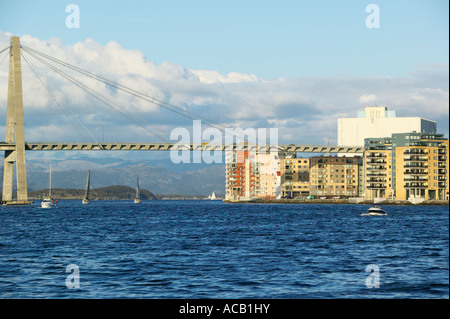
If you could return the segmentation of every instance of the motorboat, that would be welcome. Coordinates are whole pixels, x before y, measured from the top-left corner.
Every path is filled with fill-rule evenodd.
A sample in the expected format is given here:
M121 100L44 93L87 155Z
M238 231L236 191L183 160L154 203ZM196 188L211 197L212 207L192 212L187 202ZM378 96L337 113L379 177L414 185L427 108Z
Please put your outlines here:
M379 205L373 205L375 206L371 206L368 210L368 214L371 215L387 215L386 211Z
M41 208L51 208L56 207L57 200L52 199L54 198L49 197L41 200Z

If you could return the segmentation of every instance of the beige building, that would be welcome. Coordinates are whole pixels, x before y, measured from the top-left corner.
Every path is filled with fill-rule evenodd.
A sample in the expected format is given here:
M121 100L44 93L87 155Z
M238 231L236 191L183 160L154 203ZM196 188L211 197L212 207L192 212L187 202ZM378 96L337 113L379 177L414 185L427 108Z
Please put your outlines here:
M383 138L379 139L369 139L366 144L366 150L364 153L364 159L363 163L364 167L364 179L365 187L364 196L366 199L370 199L393 198L394 196L393 186L394 180L393 158L392 141L390 138Z
M256 161L258 166L257 183L258 186L254 195L259 198L272 199L276 199L278 194L280 190L280 179L278 175L279 170L279 166L278 153L271 152L266 154L260 154L256 155Z
M341 198L348 197L358 197L362 195L363 184L362 181L363 177L362 164L362 158L357 156L352 157L319 156L321 157L310 157L310 193L314 198L321 197L337 197Z
M286 157L280 159L281 190L281 198L294 198L304 196L310 196L310 190L309 184L310 158L297 158L292 154L284 156Z

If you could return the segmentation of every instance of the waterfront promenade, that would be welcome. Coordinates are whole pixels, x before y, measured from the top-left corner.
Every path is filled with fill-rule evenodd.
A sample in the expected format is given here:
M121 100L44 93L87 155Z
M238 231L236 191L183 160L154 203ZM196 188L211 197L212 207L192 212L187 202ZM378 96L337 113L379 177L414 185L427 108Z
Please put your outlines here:
M375 200L369 200L357 201L354 199L261 199L254 201L231 201L234 203L249 203L272 204L315 204L313 205L322 204L327 204L331 205L336 204L344 204L367 205L373 205ZM449 206L449 200L427 200L419 204L414 204L406 200L384 200L374 204L381 205L396 205L427 206ZM224 200L225 203L229 201Z

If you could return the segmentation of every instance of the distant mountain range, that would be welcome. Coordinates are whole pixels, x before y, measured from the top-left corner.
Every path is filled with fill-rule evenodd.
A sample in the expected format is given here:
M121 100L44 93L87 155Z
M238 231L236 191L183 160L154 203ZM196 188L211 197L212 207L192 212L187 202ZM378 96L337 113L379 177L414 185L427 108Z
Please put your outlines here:
M128 186L135 189L137 175L139 179L140 188L148 191L156 195L209 195L213 192L222 196L225 192L225 164L175 164L168 160L126 160L110 158L102 159L94 159L85 157L69 160L52 160L52 189L60 188L69 189L85 189L88 169L90 170L91 189L106 187L114 185ZM29 192L46 189L49 187L49 173L50 161L45 159L37 160L27 160L27 179Z

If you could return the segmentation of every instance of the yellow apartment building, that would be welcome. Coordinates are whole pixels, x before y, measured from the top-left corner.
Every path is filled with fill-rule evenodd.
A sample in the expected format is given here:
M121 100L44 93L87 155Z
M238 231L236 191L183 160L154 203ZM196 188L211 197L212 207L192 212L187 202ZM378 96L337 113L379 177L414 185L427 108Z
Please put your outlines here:
M364 169L366 185L365 195L368 199L377 198L404 200L420 199L427 200L441 200L448 199L448 162L448 140L443 138L442 134L412 132L394 134L389 138L372 138L365 141Z
M392 142L392 138L374 138L366 140L363 164L364 168L364 181L365 185L364 190L364 198L369 199L394 198L394 190L393 186L394 180L393 157Z
M288 154L283 157L285 158L280 158L280 173L281 177L280 186L281 198L294 198L302 196L309 196L310 194L309 180L310 160L309 158L298 158L293 154Z
M357 197L362 196L363 185L362 157L357 156L351 157L322 156L318 157L310 157L310 195L315 198L328 197L340 198Z

